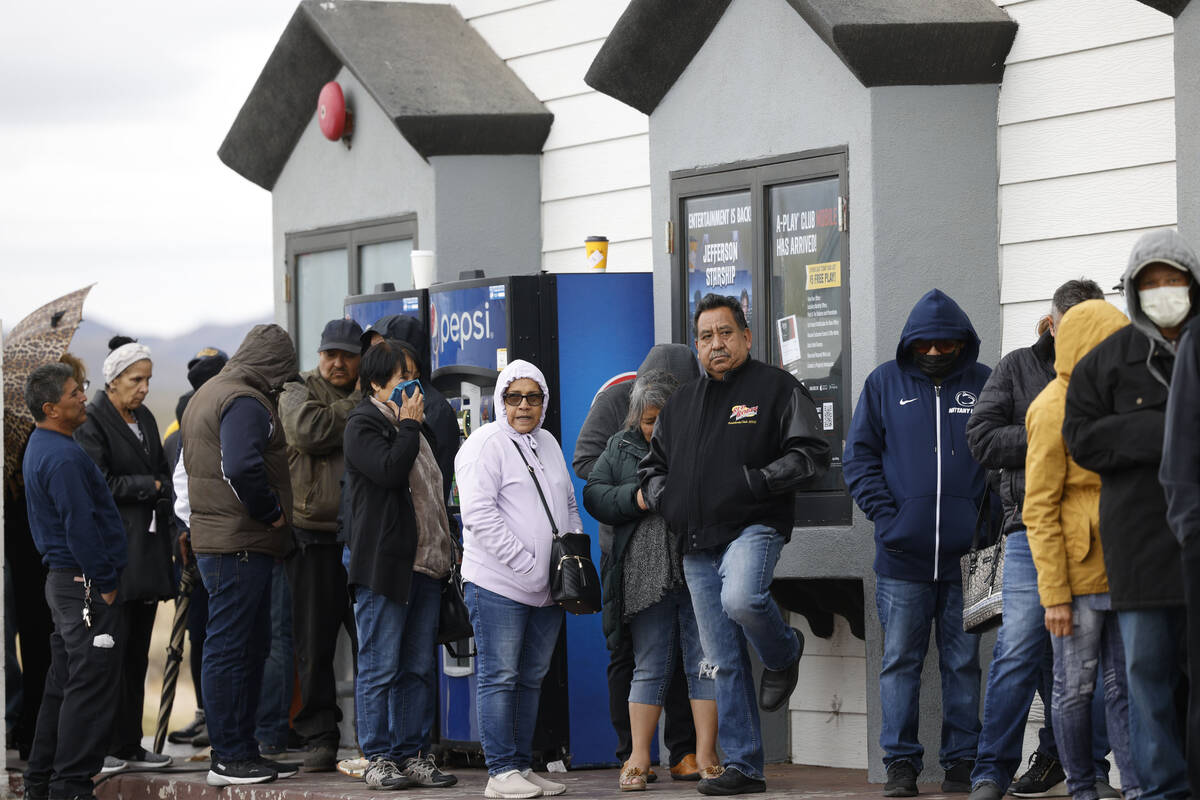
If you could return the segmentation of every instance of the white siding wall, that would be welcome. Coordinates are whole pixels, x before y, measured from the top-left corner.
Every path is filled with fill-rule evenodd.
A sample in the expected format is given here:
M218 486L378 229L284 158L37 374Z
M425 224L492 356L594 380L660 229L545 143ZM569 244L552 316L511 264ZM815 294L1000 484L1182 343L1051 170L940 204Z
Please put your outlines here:
M1086 275L1108 290L1118 281L1133 242L1144 230L1176 224L1173 25L1170 17L1134 0L995 0L1021 25L1007 63L999 101L1000 288L1004 314L1003 353L1032 342L1035 321L1046 312L1053 290L1065 280Z
M583 77L607 35L627 5L628 0L450 0L457 9L556 117L545 146L542 167L542 268L551 271L587 271L583 242L588 235L605 235L610 240L608 269L614 271L651 271L648 123L647 116L586 86Z
M798 685L789 702L792 763L860 769L867 765L867 724L866 693L868 685L877 692L878 680L867 681L865 643L852 635L844 618L835 615L834 635L826 640L813 634L805 617L792 612L790 624L805 634L805 651L800 663Z

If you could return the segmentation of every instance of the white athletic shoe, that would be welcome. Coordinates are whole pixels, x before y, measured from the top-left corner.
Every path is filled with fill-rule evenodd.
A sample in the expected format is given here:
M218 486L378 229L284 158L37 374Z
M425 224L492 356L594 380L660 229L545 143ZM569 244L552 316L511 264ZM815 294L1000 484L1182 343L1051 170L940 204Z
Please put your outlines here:
M543 790L536 784L528 780L517 770L513 769L499 775L490 777L486 786L484 794L485 798L499 798L505 800L520 800L542 796Z

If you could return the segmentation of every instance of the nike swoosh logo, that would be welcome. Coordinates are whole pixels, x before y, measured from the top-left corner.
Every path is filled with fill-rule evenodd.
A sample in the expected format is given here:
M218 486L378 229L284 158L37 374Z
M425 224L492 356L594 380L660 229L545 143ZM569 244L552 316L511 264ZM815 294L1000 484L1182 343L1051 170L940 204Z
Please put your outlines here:
M903 406L916 401L920 398L913 398L911 399L902 399L899 401L899 405Z

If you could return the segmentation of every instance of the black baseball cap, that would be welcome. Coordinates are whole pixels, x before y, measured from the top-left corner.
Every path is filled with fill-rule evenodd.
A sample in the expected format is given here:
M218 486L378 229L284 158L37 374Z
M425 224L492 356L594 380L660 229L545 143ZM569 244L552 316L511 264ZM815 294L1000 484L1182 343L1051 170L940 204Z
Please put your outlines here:
M361 326L355 321L351 319L333 319L326 324L323 331L318 351L339 350L354 354L360 354L362 349L360 339L362 335Z

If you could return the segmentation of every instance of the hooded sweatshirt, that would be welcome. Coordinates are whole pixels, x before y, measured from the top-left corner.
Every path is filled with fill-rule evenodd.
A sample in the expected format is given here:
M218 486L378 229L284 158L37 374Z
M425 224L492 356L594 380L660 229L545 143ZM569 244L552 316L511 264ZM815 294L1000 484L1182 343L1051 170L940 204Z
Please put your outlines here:
M1101 483L1099 475L1080 466L1070 457L1061 433L1066 397L1072 371L1084 355L1114 332L1128 325L1128 318L1105 300L1088 300L1070 309L1062 318L1056 338L1055 378L1032 402L1025 417L1028 434L1025 499L1022 513L1037 573L1039 594L1044 608L1069 603L1073 596L1108 592L1108 585L1100 534L1099 508Z
M577 436L572 465L576 475L586 481L600 455L604 452L611 437L624 428L629 408L629 400L634 381L628 380L608 387L597 394ZM637 371L638 377L651 370L666 370L676 377L682 385L700 376L700 367L695 354L687 345L671 343L653 345ZM610 554L614 535L612 526L600 522L598 534L602 553Z
M1192 275L1192 315L1199 306L1200 260L1180 235L1172 230L1156 230L1143 235L1134 246L1123 280L1131 324L1110 335L1077 363L1068 388L1063 433L1070 453L1077 463L1101 476L1100 524L1113 608L1118 610L1180 606L1184 603L1179 544L1168 525L1166 496L1158 476L1162 460L1168 390L1175 359L1174 347L1142 311L1136 289L1136 275L1144 265L1161 261L1184 269Z
M847 436L844 454L844 477L857 504L875 525L875 572L893 578L914 581L960 581L959 557L970 549L979 505L986 487L985 472L970 453L965 433L966 424L991 369L977 362L980 340L965 312L949 297L936 288L922 297L912 309L897 346L896 358L877 367L866 379ZM911 343L923 339L958 339L965 343L949 374L938 383L920 370L911 356Z
M533 480L537 480L559 532L582 530L572 483L558 441L542 427L550 400L550 391L541 370L525 360L514 360L499 375L493 396L498 419L475 430L462 445L455 460L464 530L463 579L522 604L538 607L553 605L549 589L549 572L552 528ZM518 433L508 422L503 396L512 382L524 378L535 380L545 396L537 425L530 433Z
M445 499L449 502L454 471L454 462L460 440L460 433L455 412L443 394L434 387L430 372L430 338L418 319L407 315L397 314L382 317L366 329L361 338L364 354L369 345L372 334L378 333L387 338L402 341L411 345L418 354L421 385L424 396L425 424L433 433L434 454L442 474Z

